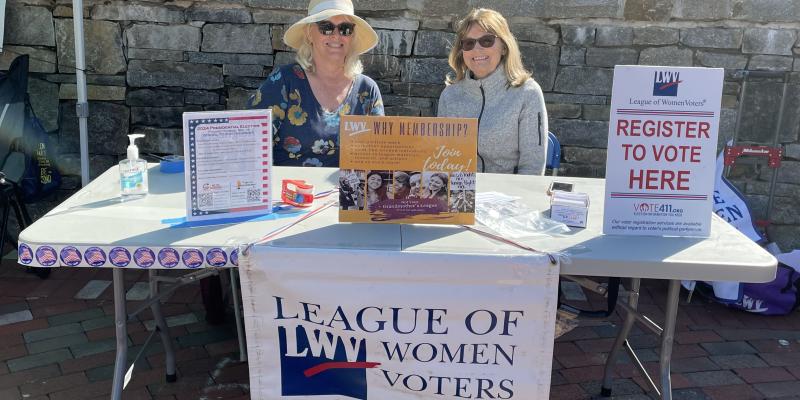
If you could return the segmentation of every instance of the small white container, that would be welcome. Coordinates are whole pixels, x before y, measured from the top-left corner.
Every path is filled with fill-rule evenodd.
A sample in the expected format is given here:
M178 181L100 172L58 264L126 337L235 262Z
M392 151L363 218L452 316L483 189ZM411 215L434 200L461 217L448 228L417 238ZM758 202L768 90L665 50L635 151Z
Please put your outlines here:
M587 193L575 193L569 192L553 191L550 200L551 205L550 207L551 219L561 222L569 226L574 227L585 228L588 218L589 198Z

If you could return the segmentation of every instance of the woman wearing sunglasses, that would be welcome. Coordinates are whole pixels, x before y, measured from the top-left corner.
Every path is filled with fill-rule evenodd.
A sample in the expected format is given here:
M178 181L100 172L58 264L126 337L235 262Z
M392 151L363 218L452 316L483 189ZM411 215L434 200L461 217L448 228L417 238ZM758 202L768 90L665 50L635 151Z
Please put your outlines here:
M480 8L472 10L457 26L456 39L449 56L449 64L456 74L447 78L447 86L440 96L438 106L438 117L462 117L479 118L478 145L478 172L498 173L544 174L547 147L548 118L541 88L524 67L518 46L504 17L494 10Z
M339 123L341 115L383 115L383 103L379 89L373 80L361 74L363 68L359 56L374 47L378 41L378 36L368 23L355 15L352 0L312 0L308 7L308 15L288 28L283 39L286 44L297 51L296 63L275 68L247 103L248 108L271 108L273 118L273 165L339 167Z

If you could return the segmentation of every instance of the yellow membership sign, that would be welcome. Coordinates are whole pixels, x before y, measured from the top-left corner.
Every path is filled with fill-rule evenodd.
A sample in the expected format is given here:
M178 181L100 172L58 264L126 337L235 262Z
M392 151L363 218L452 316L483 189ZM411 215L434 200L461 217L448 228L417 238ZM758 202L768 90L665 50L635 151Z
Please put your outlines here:
M340 134L340 222L456 224L474 224L477 160L477 119L458 118L404 117L380 117L347 115L341 117Z

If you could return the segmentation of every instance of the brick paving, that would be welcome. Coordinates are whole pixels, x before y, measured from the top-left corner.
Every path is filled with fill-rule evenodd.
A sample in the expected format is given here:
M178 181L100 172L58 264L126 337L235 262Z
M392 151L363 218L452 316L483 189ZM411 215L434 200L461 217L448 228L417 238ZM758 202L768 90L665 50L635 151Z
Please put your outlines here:
M113 305L109 270L54 269L50 277L43 281L6 259L0 269L0 399L50 400L107 399L110 393L114 356ZM672 364L673 399L685 400L800 399L800 319L797 314L779 317L765 317L728 309L695 296L691 304L685 304L686 293L682 293ZM234 322L230 311L225 324L213 326L206 323L198 286L180 288L162 307L176 345L178 382L165 382L164 357L158 339L138 362L133 377L123 395L124 399L182 400L187 399L249 399L247 363L239 362ZM598 399L604 364L620 319L616 316L609 321L582 321L580 326L557 340L554 350L551 399ZM625 355L616 366L612 399L645 400L653 398L645 392L646 383ZM641 327L633 327L630 342L651 374L658 370L658 339ZM134 358L152 329L152 314L147 310L128 325L129 359ZM661 318L667 285L657 281L644 281L640 298L641 307ZM126 273L126 290L145 279L144 271ZM579 306L600 307L603 302L589 295ZM140 302L129 302L129 310Z

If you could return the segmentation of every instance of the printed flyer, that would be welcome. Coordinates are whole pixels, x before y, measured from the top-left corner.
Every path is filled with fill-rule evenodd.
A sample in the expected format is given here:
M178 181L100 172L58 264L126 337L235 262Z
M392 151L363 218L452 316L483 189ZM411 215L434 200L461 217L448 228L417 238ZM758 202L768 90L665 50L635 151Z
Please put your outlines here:
M265 214L271 213L270 177L272 154L272 137L271 110L190 112L183 114L183 124L187 213L187 220L203 220Z
M340 132L341 147L339 184L340 188L339 222L458 224L474 224L477 159L477 119L454 118L342 116Z

